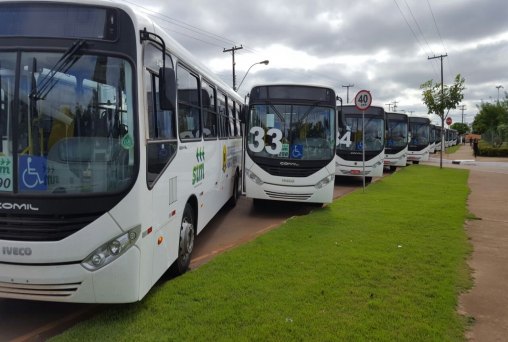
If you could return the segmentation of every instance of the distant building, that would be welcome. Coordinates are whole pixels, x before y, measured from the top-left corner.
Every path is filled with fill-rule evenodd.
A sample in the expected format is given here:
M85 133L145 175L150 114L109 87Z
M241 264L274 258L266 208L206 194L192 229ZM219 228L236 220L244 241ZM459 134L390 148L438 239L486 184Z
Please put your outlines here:
M475 141L473 140L479 140L481 139L481 135L477 134L469 133L465 135L466 143L471 141L471 140Z

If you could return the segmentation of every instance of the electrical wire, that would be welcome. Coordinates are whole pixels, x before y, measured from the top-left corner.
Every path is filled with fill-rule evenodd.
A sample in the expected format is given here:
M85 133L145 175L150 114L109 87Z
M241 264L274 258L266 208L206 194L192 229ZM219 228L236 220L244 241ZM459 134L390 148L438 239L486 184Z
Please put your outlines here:
M399 11L399 12L406 23L416 41L420 48L424 51L425 51L425 49L421 43L415 32L407 19L399 5L396 0L394 0L395 3ZM431 65L433 69L435 75L439 75L435 67L435 63L431 63Z

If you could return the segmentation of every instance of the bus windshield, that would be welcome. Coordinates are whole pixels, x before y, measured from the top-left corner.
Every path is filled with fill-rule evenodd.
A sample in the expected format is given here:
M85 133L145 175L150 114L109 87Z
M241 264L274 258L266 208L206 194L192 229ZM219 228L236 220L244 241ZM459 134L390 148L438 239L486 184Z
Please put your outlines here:
M279 104L258 104L251 106L247 141L249 155L277 159L324 160L330 160L334 155L335 108L309 105Z
M429 129L429 125L428 123L418 122L413 122L415 121L411 122L410 123L411 140L410 144L413 145L428 145L429 143L430 134Z
M389 119L387 123L386 147L403 147L407 145L408 141L407 137L408 129L408 125L407 120L403 120Z
M341 127L341 139L338 140L337 150L344 151L362 151L363 138L362 137L362 117L357 115L350 116L346 114L345 119L346 128ZM384 118L366 117L365 118L365 151L382 151L384 148Z
M79 194L84 193L119 192L127 188L133 180L135 151L132 70L130 65L124 58L76 53L76 49L65 52L0 52L0 82L1 86L0 129L2 140L0 147L0 192ZM19 80L14 79L18 68ZM14 89L19 83L19 90Z

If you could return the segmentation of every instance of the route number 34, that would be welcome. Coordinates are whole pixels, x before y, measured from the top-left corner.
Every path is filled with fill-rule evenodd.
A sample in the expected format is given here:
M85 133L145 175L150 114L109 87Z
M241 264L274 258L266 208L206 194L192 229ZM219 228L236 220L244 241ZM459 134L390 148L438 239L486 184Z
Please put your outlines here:
M352 143L351 138L351 131L349 130L347 130L343 135L342 137L337 136L338 145L345 145L346 149L350 147Z
M282 131L276 128L271 128L266 132L266 136L271 137L271 144L265 146L265 132L263 128L257 126L251 128L249 132L253 137L254 143L249 143L248 146L251 151L255 153L261 152L264 148L268 154L277 155L282 151Z

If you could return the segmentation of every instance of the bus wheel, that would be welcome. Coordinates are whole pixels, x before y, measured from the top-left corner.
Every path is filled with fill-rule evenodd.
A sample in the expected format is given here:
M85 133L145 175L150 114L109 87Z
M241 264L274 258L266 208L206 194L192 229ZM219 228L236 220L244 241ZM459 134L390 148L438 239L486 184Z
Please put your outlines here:
M178 257L174 265L174 273L180 275L184 273L188 270L193 249L194 244L195 230L194 213L191 205L187 203L184 210L181 225L180 232L178 253Z
M365 182L367 183L371 183L372 181L372 177L365 177Z
M395 172L397 168L397 167L392 165L391 164L390 169L391 172Z
M241 194L241 190L239 186L240 184L238 172L237 172L234 179L232 196L230 198L228 202L228 206L231 208L235 207Z
M413 164L419 164L419 161L413 161Z

